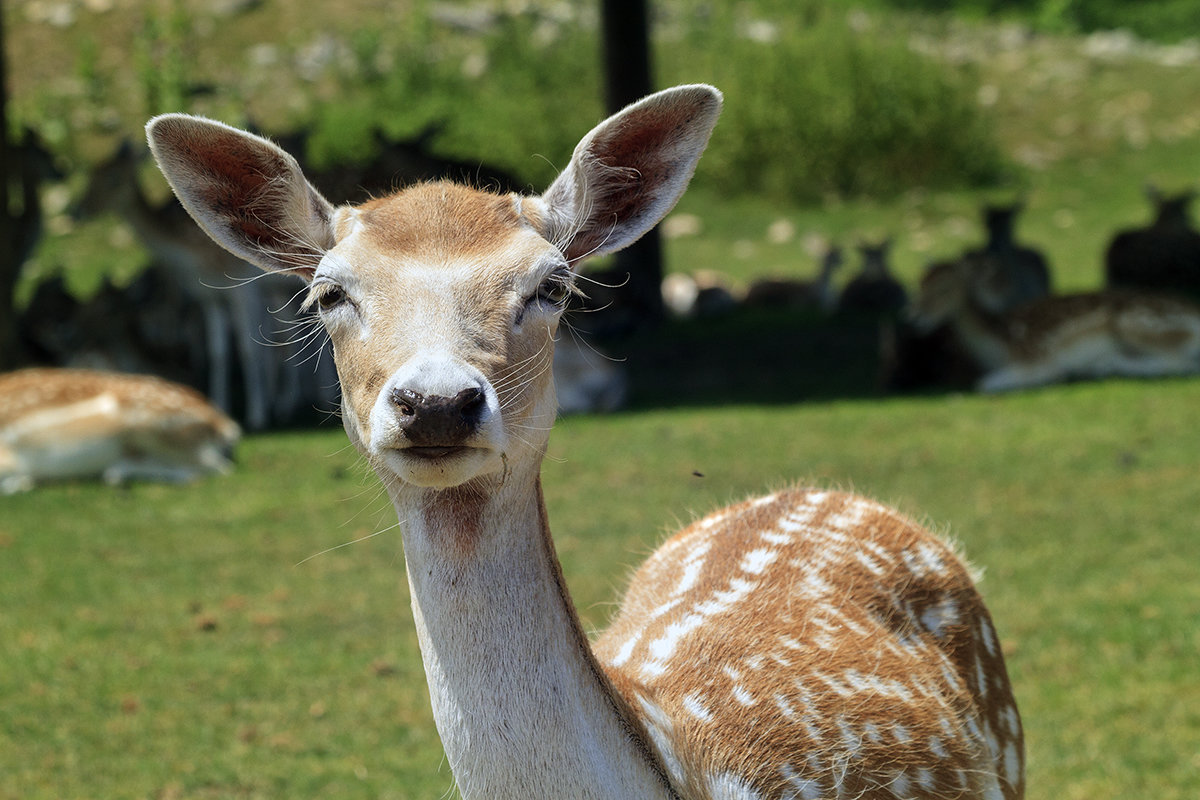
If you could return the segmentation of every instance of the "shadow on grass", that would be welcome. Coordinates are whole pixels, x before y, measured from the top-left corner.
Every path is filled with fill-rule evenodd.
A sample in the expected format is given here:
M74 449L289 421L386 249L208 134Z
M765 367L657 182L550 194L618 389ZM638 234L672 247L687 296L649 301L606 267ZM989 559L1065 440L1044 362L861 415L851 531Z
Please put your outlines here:
M821 317L793 312L754 310L701 319L669 321L658 328L601 343L607 354L624 362L629 382L629 407L637 409L736 404L787 404L811 400L882 397L887 395L881 376L881 324L874 319L853 317Z

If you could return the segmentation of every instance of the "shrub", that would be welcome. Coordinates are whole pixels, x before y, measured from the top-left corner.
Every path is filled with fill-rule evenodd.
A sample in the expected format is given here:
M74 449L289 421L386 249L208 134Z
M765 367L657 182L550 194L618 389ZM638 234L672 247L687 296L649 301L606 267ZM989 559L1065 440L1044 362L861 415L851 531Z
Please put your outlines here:
M673 79L709 80L726 91L727 107L705 163L704 175L719 185L784 198L809 201L823 195L888 195L916 186L982 185L997 179L1005 165L994 132L975 101L977 86L973 77L911 51L906 44L879 33L853 30L844 19L810 8L806 26L790 31L779 25L773 39L757 41L744 34L748 21L738 19L736 12L720 13L694 25L686 37L664 49Z
M781 5L773 15L779 35L767 43L748 37L736 10L682 15L678 22L664 22L656 31L659 85L707 80L726 91L727 106L699 178L726 191L808 201L827 195L890 195L915 186L979 185L996 179L1004 164L992 130L975 102L974 78L920 55L881 34L858 32L816 2L803 6ZM431 144L443 155L484 158L541 188L560 170L578 137L603 116L599 35L591 25L550 23L535 13L501 16L489 32L473 40L440 41L427 33L396 44L391 71L363 84L363 91L320 105L318 113L337 124L317 125L318 130L346 139L344 146L325 144L331 152L354 153L364 140L363 127L374 124L397 135L409 135L434 123L439 129ZM378 59L373 50L359 55L366 63ZM371 48L389 46L373 40Z

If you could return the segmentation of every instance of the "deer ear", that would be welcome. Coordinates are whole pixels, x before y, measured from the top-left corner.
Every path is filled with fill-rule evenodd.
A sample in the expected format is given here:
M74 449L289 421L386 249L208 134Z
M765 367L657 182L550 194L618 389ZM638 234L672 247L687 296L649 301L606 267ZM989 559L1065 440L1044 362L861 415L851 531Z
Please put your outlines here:
M570 163L543 195L548 239L561 247L568 261L619 250L637 240L668 214L685 190L719 116L722 94L710 85L687 85L661 91L627 107L591 130L576 147Z
M266 270L290 272L310 280L323 254L334 245L332 206L307 182L294 158L269 141L216 121L180 114L158 115L147 124L147 136L155 160L185 209L212 239L234 254Z

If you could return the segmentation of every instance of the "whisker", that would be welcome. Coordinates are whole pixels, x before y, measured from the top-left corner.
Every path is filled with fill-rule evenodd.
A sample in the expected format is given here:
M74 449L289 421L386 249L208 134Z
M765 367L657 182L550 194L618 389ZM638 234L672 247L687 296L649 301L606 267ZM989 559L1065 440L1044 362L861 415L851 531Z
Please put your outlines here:
M365 541L383 534L400 527L405 521L402 520L392 525L380 530L362 537L328 548L312 555L293 565L297 567L315 558L345 547Z

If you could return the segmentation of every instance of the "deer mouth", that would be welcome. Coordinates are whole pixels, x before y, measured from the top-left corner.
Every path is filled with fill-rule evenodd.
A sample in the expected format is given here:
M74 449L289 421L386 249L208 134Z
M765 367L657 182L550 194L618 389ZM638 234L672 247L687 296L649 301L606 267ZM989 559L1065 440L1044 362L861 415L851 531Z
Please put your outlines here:
M452 445L436 446L424 445L422 446L409 446L400 451L405 455L424 460L436 460L464 453L477 448L460 445Z
M442 489L461 484L485 474L499 471L503 466L503 460L498 451L491 447L468 445L409 445L384 449L379 453L382 461L376 466L394 475L404 482L421 487Z

